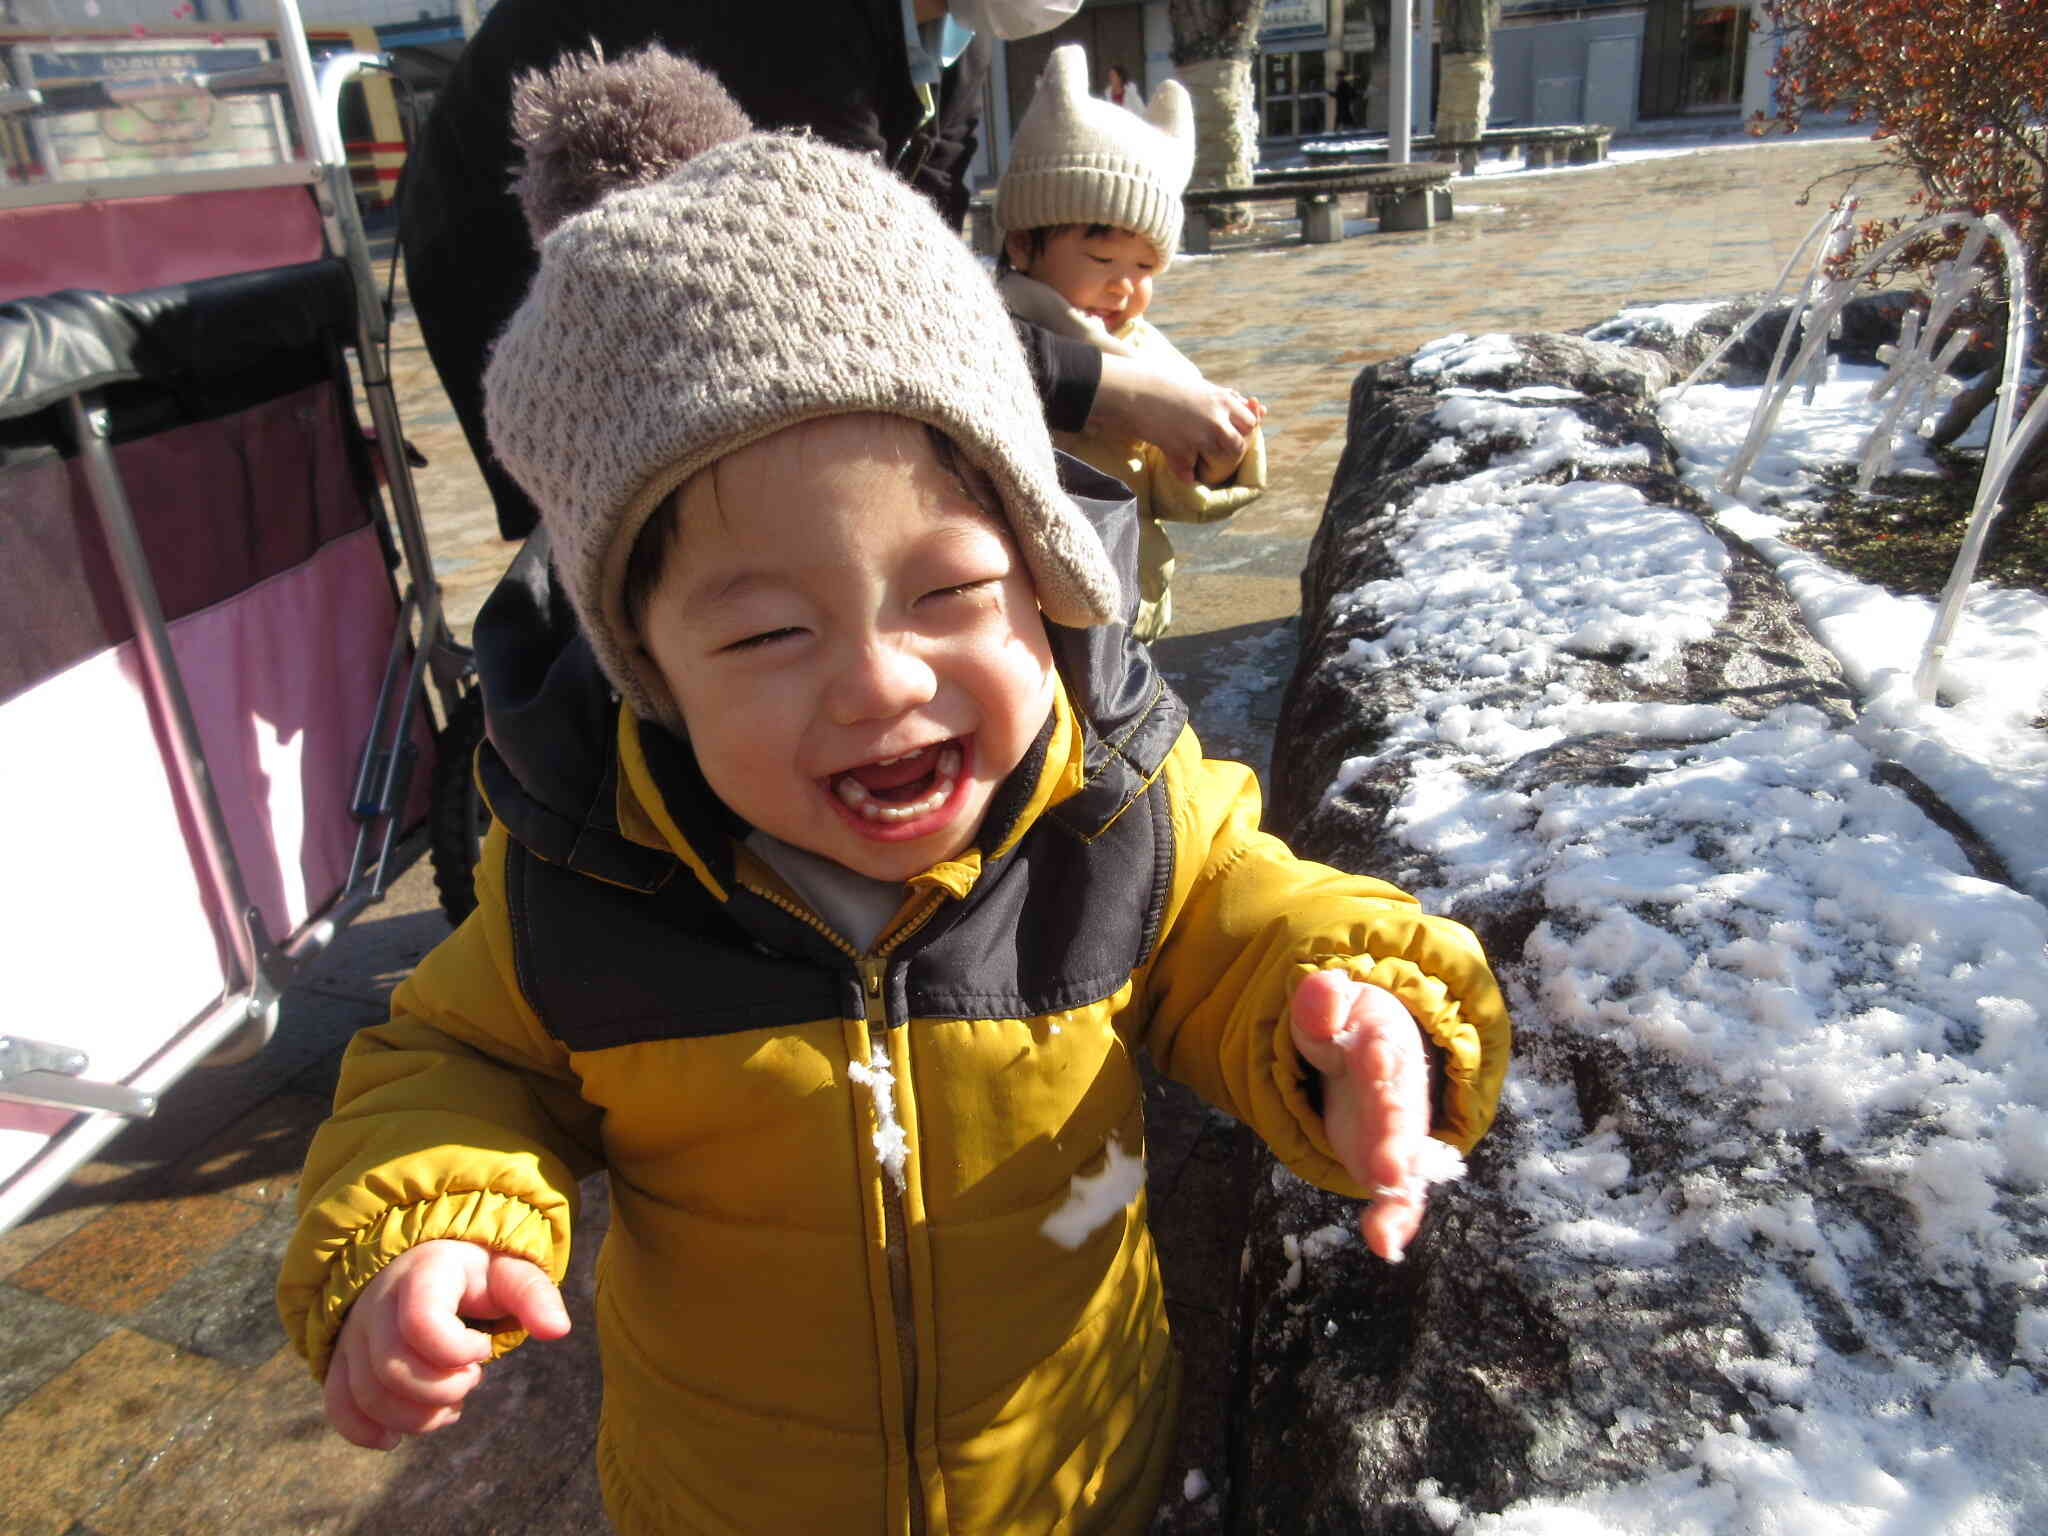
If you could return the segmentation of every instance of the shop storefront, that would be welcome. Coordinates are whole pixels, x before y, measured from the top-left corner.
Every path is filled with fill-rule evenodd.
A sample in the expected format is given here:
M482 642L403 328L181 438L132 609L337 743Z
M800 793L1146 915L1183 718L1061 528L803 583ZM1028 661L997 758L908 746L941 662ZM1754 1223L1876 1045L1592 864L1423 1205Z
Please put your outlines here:
M1329 55L1330 0L1267 0L1253 74L1256 107L1262 140L1290 139L1328 131L1335 123L1332 93L1335 83Z
M1651 0L1645 18L1643 71L1639 109L1643 117L1738 111L1744 106L1750 55L1753 5L1715 0Z

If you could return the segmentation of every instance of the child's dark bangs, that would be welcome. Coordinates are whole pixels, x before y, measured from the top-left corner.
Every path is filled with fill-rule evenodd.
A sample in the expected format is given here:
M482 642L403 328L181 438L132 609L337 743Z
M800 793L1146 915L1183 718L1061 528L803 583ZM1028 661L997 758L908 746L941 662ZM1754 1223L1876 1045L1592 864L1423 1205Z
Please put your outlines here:
M622 582L622 597L626 615L636 630L642 628L642 616L660 581L675 543L680 521L681 487L663 498L639 530L628 556Z
M984 470L970 460L956 441L940 428L926 422L924 429L938 464L970 499L991 515L1007 522L1006 510L993 481Z

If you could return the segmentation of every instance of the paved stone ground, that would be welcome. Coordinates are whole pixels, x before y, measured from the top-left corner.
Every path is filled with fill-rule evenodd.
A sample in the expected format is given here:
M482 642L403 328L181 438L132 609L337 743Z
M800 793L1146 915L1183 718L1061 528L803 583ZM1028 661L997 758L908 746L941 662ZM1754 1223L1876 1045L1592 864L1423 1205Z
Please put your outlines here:
M461 1425L386 1456L354 1450L322 1428L315 1389L283 1341L269 1297L303 1150L331 1092L337 1054L352 1031L381 1017L390 986L445 932L422 861L287 995L278 1040L254 1062L189 1075L154 1121L131 1128L0 1245L0 1525L7 1536L307 1536L311 1532L470 1536L603 1531L589 1459L596 1400L586 1241L570 1289L580 1332L559 1346L526 1349L493 1371ZM1836 141L1765 148L1718 146L1673 158L1458 182L1456 219L1433 230L1304 247L1290 224L1271 221L1213 258L1183 258L1161 282L1153 316L1209 374L1266 401L1274 489L1233 523L1179 532L1178 629L1156 651L1189 698L1210 750L1264 764L1292 647L1298 570L1341 449L1350 382L1358 369L1452 330L1565 329L1598 321L1627 302L1692 299L1767 289L1821 208L1796 201L1821 176L1875 158L1866 143ZM1219 1470L1229 1300L1237 1266L1230 1127L1175 1088L1153 1088L1151 1180L1175 1329L1191 1373L1182 1467ZM457 629L465 627L508 556L403 309L393 358L409 437L431 457L419 486ZM1883 175L1864 184L1870 214L1905 211L1905 183ZM1213 1517L1174 1490L1166 1523L1179 1530L1213 1529ZM602 1186L591 1189L591 1232L604 1220Z

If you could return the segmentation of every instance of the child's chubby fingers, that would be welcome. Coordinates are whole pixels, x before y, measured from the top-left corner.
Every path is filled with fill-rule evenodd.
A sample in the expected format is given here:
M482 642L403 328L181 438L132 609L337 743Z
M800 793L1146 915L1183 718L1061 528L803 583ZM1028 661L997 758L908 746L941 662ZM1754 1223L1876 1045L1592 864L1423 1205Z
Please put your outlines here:
M324 1387L323 1407L330 1426L347 1441L362 1448L383 1451L394 1449L402 1440L402 1435L375 1421L356 1405L352 1367L346 1353L338 1348L331 1359Z
M332 1427L353 1443L370 1449L391 1450L407 1435L426 1433L456 1421L461 1402L480 1376L480 1366L470 1365L436 1375L416 1360L402 1360L394 1344L395 1328L377 1326L377 1313L357 1317L353 1311L329 1365L323 1402Z
M1348 1046L1350 1087L1357 1135L1349 1151L1360 1162L1359 1177L1390 1189L1408 1184L1415 1175L1430 1123L1427 1066L1420 1029L1400 1001L1383 989L1366 984L1352 1003Z
M1295 989L1289 1014L1294 1043L1305 1060L1326 1078L1342 1077L1351 1070L1351 1054L1355 1033L1353 1007L1362 994L1371 991L1393 999L1381 989L1371 988L1338 970L1318 970L1304 977Z
M395 1258L366 1285L349 1310L328 1368L325 1403L330 1422L347 1440L370 1448L391 1449L401 1436L439 1429L459 1417L460 1404L481 1378L481 1362L492 1352L489 1337L465 1327L459 1314L466 1295L482 1288L492 1254L467 1242L437 1241L420 1245Z
M1384 1186L1360 1214L1358 1223L1361 1236L1370 1250L1388 1263L1400 1263L1420 1227L1426 1202L1419 1186Z
M554 1340L571 1332L571 1322L558 1286L541 1268L529 1261L500 1253L491 1253L486 1278L485 1297L496 1314L508 1318L537 1340Z
M1422 1177L1429 1127L1427 1063L1418 1026L1399 1000L1387 991L1329 970L1306 977L1296 990L1291 1017L1295 1047L1322 1076L1325 1127L1335 1153L1355 1180L1377 1192L1360 1218L1361 1234L1374 1253L1397 1263L1422 1221L1426 1180Z

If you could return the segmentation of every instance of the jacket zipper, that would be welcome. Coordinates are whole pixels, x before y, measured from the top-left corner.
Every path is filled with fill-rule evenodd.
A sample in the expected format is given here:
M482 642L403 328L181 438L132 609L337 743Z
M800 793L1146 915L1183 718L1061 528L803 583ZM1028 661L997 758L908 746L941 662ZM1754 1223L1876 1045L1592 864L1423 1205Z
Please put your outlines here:
M908 1520L911 1536L924 1536L928 1521L916 1450L918 1362L907 1237L907 1187L892 1190L884 1176L885 1249L903 1395L906 1461L908 1468ZM929 920L942 903L936 891L870 955L862 955L811 912L771 891L747 885L754 894L814 929L852 958L860 987L865 1025L872 1050L875 1041L885 1041L889 1026L884 988L889 954ZM898 1103L903 1101L903 1087L898 1084Z
M884 1178L885 1245L902 1389L908 1478L909 1528L913 1536L921 1536L927 1526L922 1483L916 1450L918 1365L907 1238L907 1187L892 1188ZM866 1024L871 1043L885 1039L889 1028L884 990L887 962L884 954L857 959ZM904 1099L903 1085L898 1084L898 1104Z

